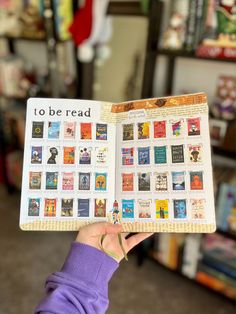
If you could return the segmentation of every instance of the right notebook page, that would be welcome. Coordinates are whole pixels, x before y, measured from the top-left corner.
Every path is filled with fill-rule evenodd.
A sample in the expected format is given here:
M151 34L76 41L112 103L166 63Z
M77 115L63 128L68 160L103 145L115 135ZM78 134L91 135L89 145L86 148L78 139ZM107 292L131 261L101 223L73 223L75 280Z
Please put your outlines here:
M117 222L121 222L125 231L185 232L215 232L215 214L210 143L208 119L208 107L205 93L195 94L134 101L113 105L112 111L116 113L117 127L116 172L116 199L114 203L113 216Z

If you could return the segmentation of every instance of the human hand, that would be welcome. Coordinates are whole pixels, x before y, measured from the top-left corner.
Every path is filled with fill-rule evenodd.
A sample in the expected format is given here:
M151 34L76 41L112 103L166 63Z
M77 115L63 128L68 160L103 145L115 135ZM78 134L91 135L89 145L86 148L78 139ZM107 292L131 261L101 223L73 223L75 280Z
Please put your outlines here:
M119 224L114 224L107 222L97 222L99 223L94 223L81 228L77 236L76 241L81 243L86 244L101 250L103 249L105 252L109 252L114 253L115 256L111 256L119 262L124 258L124 254L122 250L121 246L119 242L118 234L122 232L122 226ZM122 233L121 236L122 241L122 245L126 254L134 247L141 242L153 234L154 233L138 233L133 235L126 239L129 233ZM103 235L107 235L106 236L103 241L101 246L101 240Z

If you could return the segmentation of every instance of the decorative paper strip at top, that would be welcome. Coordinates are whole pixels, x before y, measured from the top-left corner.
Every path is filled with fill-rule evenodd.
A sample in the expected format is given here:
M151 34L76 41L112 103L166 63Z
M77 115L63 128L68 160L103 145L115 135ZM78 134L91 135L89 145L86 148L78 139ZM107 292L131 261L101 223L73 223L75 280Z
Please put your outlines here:
M201 104L206 104L207 100L206 94L204 93L196 93L198 94L194 94L175 96L165 97L149 99L134 101L122 103L114 104L112 106L111 112L113 113L117 113L126 112L131 110L146 109L154 109L163 107L167 108L168 107L172 107L188 105Z

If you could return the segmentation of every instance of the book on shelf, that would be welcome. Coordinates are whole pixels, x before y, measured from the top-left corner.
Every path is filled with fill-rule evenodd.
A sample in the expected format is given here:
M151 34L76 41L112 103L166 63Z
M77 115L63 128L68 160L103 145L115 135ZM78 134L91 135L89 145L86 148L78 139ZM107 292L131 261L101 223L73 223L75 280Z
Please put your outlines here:
M114 103L87 100L32 98L27 101L27 112L20 221L20 227L25 230L78 230L79 226L98 221L109 221L113 223L121 223L124 231L143 232L147 231L162 232L215 232L215 221L213 187L207 99L204 93L193 94L140 100L114 104Z
M235 233L236 235L236 188L232 181L231 185L230 183L221 183L219 187L219 191L217 203L216 219L217 223L217 227L221 230L227 232Z

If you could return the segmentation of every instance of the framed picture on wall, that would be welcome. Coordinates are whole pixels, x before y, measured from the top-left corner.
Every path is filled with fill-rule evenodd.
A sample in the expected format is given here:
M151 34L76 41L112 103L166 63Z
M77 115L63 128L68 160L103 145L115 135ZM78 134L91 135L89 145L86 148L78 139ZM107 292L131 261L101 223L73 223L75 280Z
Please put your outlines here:
M226 133L227 127L227 122L223 120L214 119L210 119L209 122L210 131L211 143L214 146L220 146L222 143L224 139Z

